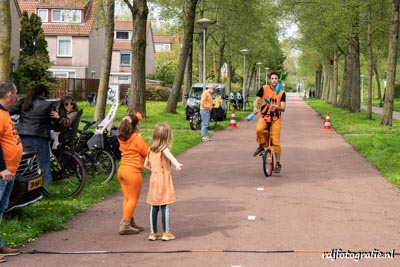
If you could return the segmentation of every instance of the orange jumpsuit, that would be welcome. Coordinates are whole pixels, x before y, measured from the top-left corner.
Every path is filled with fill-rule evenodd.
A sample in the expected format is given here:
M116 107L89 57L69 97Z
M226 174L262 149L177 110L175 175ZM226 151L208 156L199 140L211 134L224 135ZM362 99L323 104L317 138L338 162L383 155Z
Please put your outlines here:
M141 174L144 164L145 158L147 157L149 149L144 138L136 133L134 133L128 140L124 141L119 139L121 155L120 165L118 171L118 177L124 197L123 204L123 220L130 220L135 210L140 194L142 186L142 174Z
M272 90L269 85L263 85L263 93L262 97L260 96L262 100L261 105L261 115L257 123L256 130L256 138L257 142L261 145L268 146L268 132L267 128L268 126L267 121L271 123L270 134L271 141L273 146L274 146L274 150L277 155L281 154L280 136L281 122L281 113L280 111L270 114L268 105L265 101L265 98L269 98L271 102L279 106L281 101L281 100L285 101L285 93L282 89L277 96L273 90ZM267 117L271 115L268 119Z

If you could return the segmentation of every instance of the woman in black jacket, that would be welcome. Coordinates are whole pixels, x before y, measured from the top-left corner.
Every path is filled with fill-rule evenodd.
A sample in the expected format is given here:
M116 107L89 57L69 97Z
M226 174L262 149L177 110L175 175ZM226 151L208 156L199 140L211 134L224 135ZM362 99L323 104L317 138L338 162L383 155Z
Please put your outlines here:
M24 146L30 146L35 148L38 152L38 156L40 168L44 171L44 185L52 181L50 166L50 152L49 148L50 134L50 121L51 123L50 113L53 109L53 102L45 100L49 97L49 88L45 85L40 84L31 88L25 97L19 100L14 108L10 112L11 115L16 114L20 115L18 124L17 125L17 130Z

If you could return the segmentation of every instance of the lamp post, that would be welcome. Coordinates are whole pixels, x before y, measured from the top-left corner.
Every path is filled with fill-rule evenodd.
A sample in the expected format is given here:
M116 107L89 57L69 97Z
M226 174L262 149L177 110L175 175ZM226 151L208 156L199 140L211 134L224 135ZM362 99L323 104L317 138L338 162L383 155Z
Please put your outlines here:
M359 76L361 77L361 105L363 102L363 81L364 75Z
M245 109L245 92L246 76L246 69L245 65L246 61L246 55L249 54L249 50L245 49L243 49L239 52L244 56L243 73L243 84L242 93L243 104L242 106L244 111Z
M260 62L257 62L256 64L258 67L258 84L257 91L259 89L261 85L260 84L260 67L264 64Z
M203 47L202 51L203 63L203 73L202 77L203 87L203 91L206 90L206 30L209 25L212 24L212 21L206 18L201 18L203 19L200 19L196 22L199 24L203 31Z
M265 84L268 84L268 74L269 68L267 67L264 68L266 72Z

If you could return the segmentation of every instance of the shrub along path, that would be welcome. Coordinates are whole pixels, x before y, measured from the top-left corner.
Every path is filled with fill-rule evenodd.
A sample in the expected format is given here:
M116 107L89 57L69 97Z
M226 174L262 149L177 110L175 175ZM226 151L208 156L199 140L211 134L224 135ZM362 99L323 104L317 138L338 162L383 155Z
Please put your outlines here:
M185 165L181 173L172 173L179 200L171 206L171 231L177 236L175 241L148 241L149 207L145 202L148 186L148 177L144 178L142 194L135 215L137 223L146 226L145 232L136 235L119 237L118 230L121 213L122 194L118 193L88 209L69 222L73 229L43 235L22 249L23 251L74 252L79 254L24 254L17 257L8 257L8 262L14 266L164 266L301 266L352 266L358 264L352 259L339 259L334 263L322 257L322 251L337 249L356 251L370 251L376 248L384 252L398 249L400 234L398 224L400 217L400 193L390 184L335 131L324 131L324 119L314 111L297 94L288 94L288 107L283 117L282 138L283 149L282 162L283 168L281 174L266 178L263 173L260 157L254 158L252 154L255 148L255 120L250 122L243 120L237 122L238 128L219 131L214 134L214 141L199 144L177 157ZM362 266L400 266L400 256L393 259L362 259Z

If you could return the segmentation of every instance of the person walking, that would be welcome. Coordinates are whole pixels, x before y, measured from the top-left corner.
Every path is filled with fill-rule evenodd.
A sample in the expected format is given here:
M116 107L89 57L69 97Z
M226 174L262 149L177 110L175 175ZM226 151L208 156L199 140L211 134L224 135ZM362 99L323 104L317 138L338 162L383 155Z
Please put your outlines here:
M17 105L10 110L11 115L16 114L20 115L19 121L17 125L17 130L24 145L34 147L38 152L38 156L40 168L44 171L44 183L45 185L51 182L52 180L50 165L50 150L49 146L50 142L50 129L51 121L50 114L53 109L54 103L46 100L49 96L49 89L46 85L40 84L32 87L28 92L26 96L17 102Z
M122 204L123 214L120 224L119 233L120 235L137 234L145 229L144 228L136 224L133 216L142 188L142 175L141 173L144 166L144 161L148 154L149 149L145 141L144 137L138 134L140 127L140 121L142 120L142 116L139 112L135 114L127 114L121 121L118 130L118 140L120 145L121 157L120 163L117 176L120 183L123 194L123 206Z
M210 120L211 112L213 107L213 103L212 96L216 91L217 90L217 86L213 85L206 90L202 92L200 103L200 114L202 122L201 123L201 129L202 141L204 142L213 140L208 136L208 129Z
M286 95L284 90L276 91L279 80L279 72L271 72L269 75L269 85L265 85L259 89L256 95L256 98L253 104L254 109L252 113L256 114L260 111L260 117L257 123L256 130L256 140L259 145L253 155L253 156L257 156L263 151L265 146L269 146L268 141L270 137L277 159L274 171L279 173L281 170L281 165L280 161L281 151L280 139L281 123L281 112L284 112L286 107ZM261 108L258 110L258 105L261 100ZM268 128L269 132L270 136L268 136Z
M151 171L149 186L149 189L146 202L151 205L150 214L150 228L151 232L148 239L152 241L160 239L166 241L175 239L175 237L170 231L170 210L169 205L177 200L173 184L171 172L171 163L174 164L176 171L180 171L184 165L177 161L170 151L173 141L172 131L169 125L164 123L156 124L150 143L150 151L145 163L145 168ZM158 213L161 208L161 214L163 230L162 236L158 233L157 226L157 221Z
M0 226L1 224L2 216L8 205L14 182L14 179L22 157L22 150L23 152L22 144L16 129L13 124L8 110L14 105L17 99L17 90L12 81L6 81L0 81L0 177L1 175L0 184ZM0 234L0 262L5 262L6 260L5 256L10 256L17 255L20 253L18 249L14 249L3 246L2 234Z

